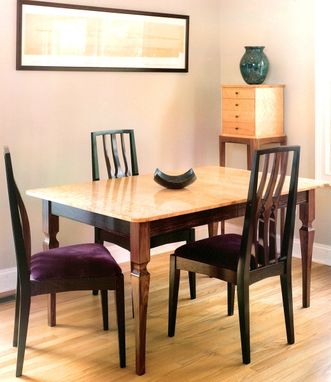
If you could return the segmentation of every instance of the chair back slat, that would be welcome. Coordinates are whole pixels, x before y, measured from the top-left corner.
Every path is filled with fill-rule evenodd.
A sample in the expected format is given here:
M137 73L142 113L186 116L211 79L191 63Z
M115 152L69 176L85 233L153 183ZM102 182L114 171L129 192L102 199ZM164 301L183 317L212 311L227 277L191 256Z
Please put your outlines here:
M124 177L124 173L122 170L119 155L119 153L117 141L117 137L114 133L110 135L111 139L111 146L113 158L114 168L114 178Z
M263 185L265 190L261 189L261 182L259 188L262 193L258 208L259 212L258 229L258 239L260 251L259 258L260 263L264 265L268 264L271 258L275 257L276 244L273 239L277 236L275 230L277 225L276 218L277 214L271 214L274 209L274 200L275 196L274 191L276 187L279 170L280 156L276 153L271 159L269 154L267 154L265 162L272 166L268 181L266 182L268 171L268 167L264 165L263 174Z
M5 165L6 173L8 194L11 218L17 265L17 269L20 282L24 282L29 280L30 276L31 245L31 237L30 226L27 212L20 193L15 181L12 165L11 156L8 148L5 146L4 153Z
M286 171L287 171L289 153L288 152L284 152L281 158L281 162L280 177L278 181L277 189L275 193L276 196L280 195L283 187L286 175Z
M103 150L106 166L108 177L108 178L112 178L112 173L109 151L109 146L107 143L107 137L105 134L103 137L102 135L103 146Z
M289 152L284 152L281 158L281 163L280 176L278 180L277 188L275 192L274 203L272 211L273 220L272 222L271 229L273 229L273 235L270 234L270 240L271 238L270 245L271 251L273 254L273 258L277 261L280 253L277 247L277 238L276 234L277 230L277 223L280 224L279 242L281 243L282 241L284 227L284 223L282 220L278 223L277 220L279 212L279 202L282 189L283 189L285 180L288 163ZM281 213L281 218L283 216Z
M263 165L262 173L261 178L259 182L259 188L258 186L257 197L260 199L262 197L263 191L264 191L268 173L270 156L266 154L265 159Z
M246 212L243 231L241 267L243 272L249 270L253 263L257 268L266 266L279 261L284 261L292 252L293 233L295 220L296 195L297 189L300 147L296 146L288 147L281 146L281 147L259 150L255 153L251 175ZM286 208L285 225L278 221L279 212L279 208L284 206L284 201L281 202L282 194L288 193ZM290 175L286 178L286 172L290 161ZM255 258L253 262L251 258L252 254ZM261 166L262 168L261 172L258 171ZM289 249L288 244L292 247ZM290 234L292 231L292 239ZM276 244L280 242L279 246Z
M92 165L92 174L93 180L100 180L102 169L98 155L98 137L102 137L102 148L104 156L104 163L106 170L106 175L109 179L114 178L119 178L134 175L138 175L138 168L134 136L134 130L107 130L105 131L97 131L91 133ZM126 147L126 143L129 143L130 150L128 154Z
M121 144L123 156L124 166L125 170L124 172L124 176L130 176L130 172L128 164L127 156L126 152L126 148L125 143L124 134L121 134L120 136L121 140Z

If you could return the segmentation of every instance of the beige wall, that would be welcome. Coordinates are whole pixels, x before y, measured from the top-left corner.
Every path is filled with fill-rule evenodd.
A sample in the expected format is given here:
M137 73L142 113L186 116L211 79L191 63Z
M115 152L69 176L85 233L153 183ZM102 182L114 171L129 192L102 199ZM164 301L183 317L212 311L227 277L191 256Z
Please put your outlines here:
M170 0L164 1L138 0L71 0L66 2L81 4L183 14L191 15L189 73L151 73L15 71L15 56L16 0L1 0L0 25L0 143L9 145L12 152L18 183L22 191L33 187L70 182L82 181L90 178L90 152L89 133L93 130L115 128L134 128L136 135L140 172L152 172L157 166L164 169L179 167L188 168L197 164L217 163L218 157L217 135L219 128L219 96L218 89L220 81L219 36L219 8L217 0ZM4 167L0 165L0 227L0 269L14 266L13 248L9 220L8 206L4 180ZM24 196L30 215L33 231L33 250L40 250L43 237L41 230L41 205L39 201ZM80 240L92 240L92 228L63 222L60 237L61 244Z

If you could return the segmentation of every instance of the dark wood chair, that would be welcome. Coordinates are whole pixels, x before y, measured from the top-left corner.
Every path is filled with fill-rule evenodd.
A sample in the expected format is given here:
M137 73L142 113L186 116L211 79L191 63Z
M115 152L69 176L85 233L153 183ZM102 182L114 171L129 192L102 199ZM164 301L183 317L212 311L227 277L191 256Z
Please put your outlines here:
M107 290L115 290L116 302L120 366L124 368L126 363L125 344L124 282L121 269L105 247L97 243L73 245L40 252L31 256L31 242L30 227L27 212L14 178L10 151L5 147L4 155L11 217L17 264L17 286L13 346L18 348L16 371L17 377L22 375L31 300L31 296L68 291L97 289L101 291L103 322L104 331L108 329L108 307Z
M237 284L238 304L243 363L250 364L249 288L251 284L269 277L280 276L281 287L286 326L287 340L290 345L294 343L293 307L292 296L291 265L298 176L300 148L296 146L288 147L280 147L256 151L252 168L242 235L232 234L225 234L190 243L180 247L171 255L170 268L169 311L168 336L174 336L175 332L180 270L200 273L226 281L233 289ZM279 212L280 208L285 208L285 224L278 221ZM290 168L290 177L289 183L285 176L288 165Z
M91 133L92 172L92 180L99 180L102 178L101 169L99 162L100 151L102 150L104 158L104 176L110 178L118 178L126 176L132 176L139 175L135 141L134 130L129 129L127 130L116 130L96 131ZM186 229L151 237L150 247L152 248L166 244L184 241L188 243L195 241L195 233L194 229ZM105 231L95 227L95 242L103 244L105 241L113 243L118 245L130 251L130 239L129 234L125 236L115 231ZM195 274L189 271L190 299L196 298L196 293ZM129 151L125 148L129 146ZM94 290L94 294L98 293Z

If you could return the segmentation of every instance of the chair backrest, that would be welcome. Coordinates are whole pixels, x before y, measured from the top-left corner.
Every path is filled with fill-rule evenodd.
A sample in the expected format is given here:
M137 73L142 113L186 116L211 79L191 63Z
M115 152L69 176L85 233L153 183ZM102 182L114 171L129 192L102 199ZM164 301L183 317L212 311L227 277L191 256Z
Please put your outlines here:
M241 256L239 262L239 270L244 274L253 269L261 269L277 263L287 261L290 265L292 253L295 218L296 200L299 168L300 146L281 146L273 148L257 150L254 155L249 187L246 211L243 229L241 249ZM281 207L285 209L285 223L279 219ZM288 168L289 172L288 178L286 174Z
M16 256L18 276L21 283L26 282L26 286L30 278L31 241L30 227L27 212L20 193L16 184L13 172L11 157L9 150L6 146L4 149L4 156L6 173L8 193L14 241Z
M102 140L102 149L104 157L104 162L106 169L108 178L118 178L133 175L138 175L138 167L135 143L134 132L133 130L108 130L104 131L91 132L92 173L92 180L100 180L101 168L99 167L98 142ZM126 150L127 144L129 144L129 156Z

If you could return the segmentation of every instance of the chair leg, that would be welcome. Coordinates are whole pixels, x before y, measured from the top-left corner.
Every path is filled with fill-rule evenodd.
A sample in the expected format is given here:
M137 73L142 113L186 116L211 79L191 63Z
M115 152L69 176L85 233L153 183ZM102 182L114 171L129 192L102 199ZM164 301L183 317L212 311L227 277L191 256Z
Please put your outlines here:
M180 277L180 270L176 268L176 259L175 255L170 255L170 265L169 288L169 300L168 305L169 303L168 322L168 336L173 337L175 333L176 319L177 308Z
M20 301L20 286L18 276L17 274L17 285L16 292L15 311L14 332L13 337L13 346L16 347L17 347L18 334L19 323L19 319Z
M132 318L136 317L134 315L134 308L133 293L133 288L131 288L131 308ZM132 272L133 267L132 266L132 262L131 265L131 274Z
M52 327L56 326L56 293L52 293L48 295L48 325Z
M249 311L249 285L243 282L239 282L237 286L238 305L240 326L241 342L243 364L250 364L250 334Z
M94 235L95 243L98 243L103 245L104 242L101 238L101 230L99 228L95 227L94 230ZM92 293L92 295L97 296L99 291L97 290L93 290Z
M235 284L231 283L227 283L227 295L228 311L228 315L231 316L234 314L234 308L235 290Z
M190 297L192 299L196 299L196 274L193 272L188 272L189 279Z
M125 333L125 312L124 289L124 285L123 274L118 279L115 294L116 292L116 307L117 317L118 335L119 353L120 363L120 367L122 368L126 367L126 356Z
M18 349L16 369L16 377L20 377L22 374L24 359L26 344L29 317L31 301L30 291L22 290L20 292L19 316L18 333Z
M191 299L195 299L196 297L196 274L193 272L188 272L189 282L190 293L190 297ZM194 229L190 229L189 236L189 240L188 238L187 243L190 243L195 241L195 231Z
M285 320L286 327L287 339L288 344L293 344L295 341L294 329L293 310L292 286L291 275L286 275L286 274L280 276L282 295L284 312Z
M131 289L131 304L132 318L134 318L134 309L133 296L133 292Z
M108 307L108 291L106 290L101 290L101 296L102 308L103 324L103 328L104 330L108 330L109 328Z

